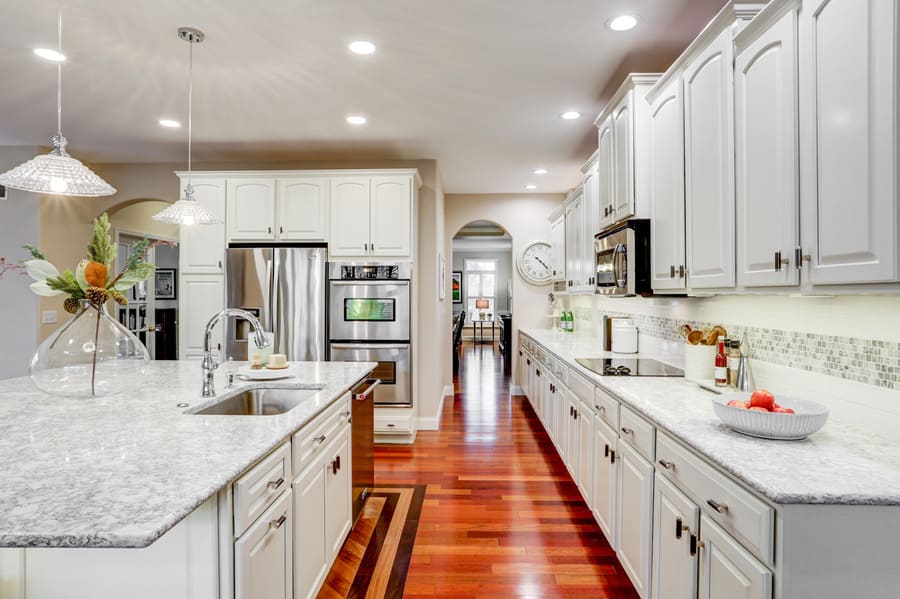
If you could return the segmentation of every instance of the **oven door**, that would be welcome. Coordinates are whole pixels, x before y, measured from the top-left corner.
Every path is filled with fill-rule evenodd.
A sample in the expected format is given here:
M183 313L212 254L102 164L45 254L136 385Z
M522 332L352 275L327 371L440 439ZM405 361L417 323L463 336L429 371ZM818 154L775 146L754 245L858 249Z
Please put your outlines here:
M376 343L349 343L331 342L330 347L330 360L352 362L378 362L370 377L381 380L375 399L375 405L410 406L412 402L411 387L411 352L409 343L386 344Z
M387 341L408 341L410 337L410 281L348 281L332 280L330 284L329 307L329 336L330 340Z
M634 267L629 262L631 258L628 250L634 239L634 233L632 229L626 228L607 236L599 238L595 241L596 263L596 293L600 294L621 296L634 294L633 281Z

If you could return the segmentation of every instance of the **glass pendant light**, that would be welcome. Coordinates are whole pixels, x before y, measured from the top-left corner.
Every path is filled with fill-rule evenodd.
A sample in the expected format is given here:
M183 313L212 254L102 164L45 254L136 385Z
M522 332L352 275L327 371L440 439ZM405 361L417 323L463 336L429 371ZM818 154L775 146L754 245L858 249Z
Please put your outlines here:
M54 150L45 155L40 155L0 175L0 185L25 191L54 195L79 196L106 196L114 194L116 190L82 163L69 155L66 151L67 140L61 133L61 84L62 62L57 63L57 131L51 142ZM57 29L58 37L58 53L62 56L62 0L59 0Z
M218 218L202 206L194 197L194 192L191 182L192 118L192 79L193 57L193 45L203 42L206 34L197 29L184 27L178 29L178 37L189 43L189 78L188 101L188 180L183 197L167 208L153 216L154 220L171 224L185 225L204 224L217 224L221 222Z

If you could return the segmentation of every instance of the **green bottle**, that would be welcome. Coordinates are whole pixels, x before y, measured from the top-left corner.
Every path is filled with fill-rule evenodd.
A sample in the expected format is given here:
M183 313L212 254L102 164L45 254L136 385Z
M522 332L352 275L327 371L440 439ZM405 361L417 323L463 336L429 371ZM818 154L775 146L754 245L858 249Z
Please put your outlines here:
M575 326L573 313L570 310L568 317L567 330L570 332L574 332Z

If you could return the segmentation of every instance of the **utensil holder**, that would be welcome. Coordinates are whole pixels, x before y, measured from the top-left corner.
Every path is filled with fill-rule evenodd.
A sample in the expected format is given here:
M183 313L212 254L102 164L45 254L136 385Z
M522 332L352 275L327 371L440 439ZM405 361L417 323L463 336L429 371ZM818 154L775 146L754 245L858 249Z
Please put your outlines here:
M685 379L696 382L713 380L715 375L715 366L716 346L711 346L685 344L685 362L684 373Z

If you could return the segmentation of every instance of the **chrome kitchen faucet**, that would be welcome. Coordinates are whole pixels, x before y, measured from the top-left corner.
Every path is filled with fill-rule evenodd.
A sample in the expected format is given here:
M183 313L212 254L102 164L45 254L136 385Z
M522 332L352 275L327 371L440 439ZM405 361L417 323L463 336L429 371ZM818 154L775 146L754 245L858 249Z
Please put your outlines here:
M219 321L229 317L239 317L249 321L253 329L256 345L261 348L268 345L268 341L258 318L248 311L235 308L227 308L212 317L206 325L205 330L201 367L202 373L202 397L211 397L215 395L213 372L220 364L213 359L211 348L211 335L214 327Z

